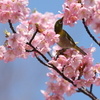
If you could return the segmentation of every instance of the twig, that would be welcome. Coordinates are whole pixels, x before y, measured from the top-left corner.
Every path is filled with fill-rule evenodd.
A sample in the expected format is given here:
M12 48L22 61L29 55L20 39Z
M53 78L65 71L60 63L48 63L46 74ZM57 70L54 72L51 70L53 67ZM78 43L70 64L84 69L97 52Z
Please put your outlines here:
M71 83L75 86L76 86L73 82L73 81L68 78L61 72L59 72L61 71L57 69L53 64L49 63L55 71L59 73L64 79Z
M28 44L31 44L36 35L38 31L38 29L36 29L35 33L33 35Z
M91 84L90 89L90 93L92 93L93 88L93 84Z
M11 22L11 20L8 20L9 25L13 33L16 33L16 31L15 31Z
M86 30L89 35L93 40L93 41L99 45L100 47L100 44L91 33L88 28L85 24L85 20L83 19L82 18L82 22Z
M33 49L31 50L26 50L26 52L33 52L35 50Z
M38 51L32 44L26 43L34 49L31 51L34 51L41 55L47 63L48 62L50 61L39 51ZM28 51L30 50L25 50Z
M44 65L50 68L52 68L52 67L45 63L38 57L36 53L34 53L38 61Z
M47 52L47 53L50 57L51 58L52 58L52 54L51 56L50 52Z
M64 72L64 69L66 65L65 64L62 68L62 72Z
M90 97L92 100L100 100L96 98L98 97L95 96L86 89L84 88L78 88L78 92L81 92Z
M32 50L26 50L26 52L31 52L35 51L41 55L44 59L44 61L45 59L47 63L49 60L39 51L32 45L32 42L36 35L38 31L38 29L36 29L36 31L33 35L29 42L25 43L27 44L33 48Z

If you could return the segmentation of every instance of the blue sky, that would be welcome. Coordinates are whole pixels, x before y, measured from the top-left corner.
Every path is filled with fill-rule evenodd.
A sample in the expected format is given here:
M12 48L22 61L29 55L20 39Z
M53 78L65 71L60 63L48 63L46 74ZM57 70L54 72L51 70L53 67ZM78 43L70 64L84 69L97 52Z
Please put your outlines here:
M44 98L40 91L41 90L45 90L46 88L45 82L48 81L48 77L46 75L47 71L48 72L50 71L46 67L41 64L34 58L29 57L28 59L16 59L14 62L4 63L4 61L0 61L1 66L0 67L0 100L44 100ZM97 48L96 52L93 54L94 58L94 63L100 62L99 55L100 57L100 49L98 45L97 47L97 44L93 42L86 32L81 22L80 22L74 27L65 27L65 30L67 30L76 42L79 42L78 46L83 46L87 48L91 46L92 45ZM55 14L59 13L58 12L58 11L62 11L62 5L64 1L65 0L29 0L29 6L33 11L35 7L39 12L43 13L48 12L52 12ZM75 94L70 97L65 96L66 98L66 100L76 100L74 99L80 100L81 97L81 100L92 100L83 94L79 93L78 93L76 94ZM0 24L1 35L0 42L0 46L4 41L4 36L3 32L5 29L10 30L8 24ZM94 87L94 94L100 98L99 94L99 90L100 88L96 87ZM92 30L91 31L95 37L97 37Z

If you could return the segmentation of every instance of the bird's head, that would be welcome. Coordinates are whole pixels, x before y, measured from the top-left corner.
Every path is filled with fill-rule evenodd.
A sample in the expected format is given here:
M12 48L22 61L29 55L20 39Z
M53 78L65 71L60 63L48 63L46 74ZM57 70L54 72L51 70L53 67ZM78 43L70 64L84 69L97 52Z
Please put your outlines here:
M58 33L62 30L63 24L63 17L60 19L55 23L54 30L56 33L56 34L60 34Z

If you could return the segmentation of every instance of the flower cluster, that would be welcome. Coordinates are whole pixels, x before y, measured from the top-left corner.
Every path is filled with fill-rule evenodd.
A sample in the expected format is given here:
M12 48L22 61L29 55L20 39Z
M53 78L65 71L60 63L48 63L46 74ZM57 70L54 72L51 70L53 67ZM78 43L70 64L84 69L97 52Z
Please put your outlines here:
M32 50L32 49L29 45L25 44L30 41L33 35L36 31L37 28L38 30L38 31L35 36L34 39L33 39L31 44L38 50L42 53L44 54L49 51L51 50L50 47L52 45L56 42L58 41L58 35L55 34L54 29L54 24L57 19L55 15L52 13L48 13L48 12L44 14L42 14L37 11L35 11L35 12L31 14L29 20L24 21L23 20L21 24L17 26L16 31L16 33L14 33L8 36L7 40L6 41L5 50L1 54L1 58L4 59L5 62L12 61L17 57L20 57L27 58L27 57L30 53L26 52L26 50ZM35 52L31 53L33 57L34 57L34 53ZM4 47L0 50L3 51L1 50L5 47L3 46Z
M51 50L51 46L58 42L59 40L59 35L54 33L54 27L55 23L57 20L57 18L64 16L64 24L67 25L73 26L78 20L80 20L84 19L86 23L84 24L89 25L90 25L93 30L97 33L99 33L100 31L100 16L99 18L100 12L100 0L65 0L64 4L63 5L63 10L64 14L55 15L52 13L45 12L47 13L42 14L37 11L35 11L29 16L30 9L26 6L28 6L28 0L0 0L0 22L3 23L9 22L9 24L15 23L18 22L22 22L16 28L16 29L15 33L13 30L14 30L12 26L9 27L11 28L13 32L11 35L10 32L5 31L6 36L6 40L4 44L5 45L0 46L0 60L4 60L6 63L10 61L12 61L16 59L16 57L23 58L27 58L29 54L30 55L34 58L36 53L40 52L42 57L46 57L44 55ZM46 91L41 91L44 95L46 99L47 100L64 100L63 94L67 94L65 95L70 96L77 91L76 90L82 87L89 87L93 84L94 84L99 87L100 83L100 75L99 77L100 71L100 64L93 64L94 58L93 60L92 54L95 50L95 48L91 47L86 49L84 48L80 48L85 51L87 55L83 55L79 52L73 48L67 49L64 51L60 51L61 48L58 46L54 46L53 49L52 56L53 54L52 60L48 61L47 59L48 64L45 63L44 65L48 66L51 71L50 73L47 73L47 76L50 77L50 81L45 84L48 86ZM56 70L54 70L54 66ZM64 76L62 79L62 75ZM66 77L67 79L63 78ZM39 61L38 57L37 58Z
M27 7L25 6L28 6L28 0L0 0L0 21L1 23L5 23L9 21L7 20L11 20L12 23L21 22L19 21L26 20L29 15L30 11L31 10Z
M76 21L78 20L82 20L84 18L86 21L86 25L90 25L92 29L93 29L95 33L100 33L100 27L99 29L100 25L100 16L99 18L100 14L99 12L100 10L100 0L91 0L93 1L89 0L65 0L65 3L63 5L64 19L64 24L67 25L74 26L74 23L78 22ZM79 2L80 1L82 2Z
M100 75L99 77L100 71L100 64L93 65L95 64L93 64L94 58L93 60L92 54L95 50L95 48L93 47L90 48L86 49L83 48L87 54L88 55L83 55L78 52L77 52L73 49L69 50L69 49L66 50L63 55L59 55L59 57L57 59L53 58L50 62L49 60L49 64L53 64L56 68L60 70L61 74L62 73L68 78L73 81L74 85L71 85L73 84L67 81L69 80L64 80L57 72L51 69L50 68L51 72L47 73L47 75L50 79L50 81L46 83L47 85L47 90L45 91L42 90L41 92L43 93L46 99L47 100L51 100L48 98L51 98L56 97L54 96L61 98L56 100L64 100L62 96L64 94L68 95L66 96L70 96L75 93L76 93L77 88L85 87L89 87L92 85L90 84L95 84L96 86L100 86ZM56 46L54 49L55 49L58 47ZM98 76L95 75L98 74ZM74 86L75 85L77 86Z

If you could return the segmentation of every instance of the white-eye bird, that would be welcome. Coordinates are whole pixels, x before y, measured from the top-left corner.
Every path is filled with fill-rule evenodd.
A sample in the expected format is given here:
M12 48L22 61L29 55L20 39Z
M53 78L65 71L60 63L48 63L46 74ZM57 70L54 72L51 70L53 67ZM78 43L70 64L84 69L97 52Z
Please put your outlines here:
M71 36L64 30L63 29L63 16L62 18L58 20L55 24L54 29L55 33L60 35L59 38L59 42L57 44L63 49L68 49L73 48L79 51L81 54L86 55L86 54L82 49L77 46Z

